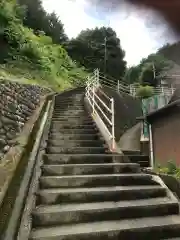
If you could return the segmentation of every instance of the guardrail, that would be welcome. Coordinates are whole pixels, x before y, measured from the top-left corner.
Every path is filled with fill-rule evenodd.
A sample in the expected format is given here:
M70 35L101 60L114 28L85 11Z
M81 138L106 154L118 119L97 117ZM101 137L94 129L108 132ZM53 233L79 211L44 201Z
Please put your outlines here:
M98 69L96 69L94 74L96 75L91 77L94 78L96 78L96 82L98 82L98 84L109 88L114 90L120 93L125 93L133 97L137 97L137 90L139 87L135 84L130 84L130 85L125 82L121 80L114 79L110 79L105 76L104 76L100 73ZM172 96L175 90L175 88L173 87L165 87L161 86L163 87L158 87L154 88L154 95L163 95Z
M111 150L113 151L115 148L115 138L114 119L114 100L113 98L109 98L100 88L99 77L99 71L97 70L94 71L94 76L88 77L88 79L86 85L86 97L89 103L92 108L92 112L93 116L96 115L99 117L107 132L109 136L109 138L111 142ZM102 98L98 95L98 91L103 95L109 104L110 106L107 105ZM108 116L107 111L109 114L111 116ZM106 111L103 110L103 108L106 110Z
M157 88L153 88L154 95L161 95L172 96L175 90L175 88L173 87L155 87ZM130 85L130 95L134 97L136 96L137 91L138 87L136 86Z

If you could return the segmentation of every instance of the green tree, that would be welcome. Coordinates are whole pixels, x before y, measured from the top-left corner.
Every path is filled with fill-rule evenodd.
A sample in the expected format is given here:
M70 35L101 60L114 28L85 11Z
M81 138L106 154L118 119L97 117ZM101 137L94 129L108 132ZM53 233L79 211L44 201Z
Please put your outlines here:
M160 85L160 80L164 78L166 76L166 72L172 67L172 65L169 61L159 54L152 54L147 57L147 58L142 60L140 64L140 66L142 70L140 74L140 82L145 85L146 84L156 87L159 83Z
M67 46L67 50L69 54L72 58L91 71L97 68L106 75L118 79L124 75L126 67L126 63L124 60L125 52L121 49L120 41L115 32L112 28L100 27L102 28L88 29L83 31L74 39L70 40ZM105 41L106 38L106 43Z
M132 84L138 82L139 82L139 77L141 72L141 68L138 64L137 66L133 66L127 69L125 74L124 79L128 84Z
M149 85L150 86L156 87L158 84L158 79L157 79L155 74L154 67L153 63L147 63L149 62L145 63L143 67L142 68L139 78L140 82L143 86Z
M53 39L53 42L57 44L65 44L68 39L67 36L64 31L64 27L62 23L58 17L57 17L55 13L53 13L49 15L48 14L45 22L45 24L47 20L47 24L43 27L44 32Z
M159 81L165 77L168 70L171 69L172 65L172 63L166 59L161 55L157 53L156 54L152 54L150 55L146 58L142 59L139 65L135 66L133 66L127 69L126 72L124 79L127 83L131 84L133 83L140 82L140 84L154 86L154 87L161 83Z
M19 4L21 4L26 9L25 16L23 20L24 25L30 28L31 28L37 33L40 31L44 31L46 35L51 37L53 41L53 43L60 44L64 44L68 39L66 33L65 35L64 27L62 23L55 13L47 14L43 8L40 0L18 0Z

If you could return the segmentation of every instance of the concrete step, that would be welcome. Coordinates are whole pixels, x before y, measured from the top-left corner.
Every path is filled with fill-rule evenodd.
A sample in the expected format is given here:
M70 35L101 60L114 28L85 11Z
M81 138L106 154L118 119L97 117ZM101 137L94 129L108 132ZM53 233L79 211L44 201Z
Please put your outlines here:
M79 111L67 111L66 109L66 111L59 113L53 113L53 115L51 116L56 117L64 117L69 116L78 117L78 116L82 118L84 117L88 117L87 116L86 114Z
M53 131L51 130L66 129L95 129L96 127L96 125L94 124L90 125L92 124L86 124L88 125L83 124L81 125L77 124L75 125L74 123L74 125L66 123L67 124L55 123L57 124L53 123L52 122L50 130Z
M104 141L100 140L95 140L97 141L91 140L75 140L77 141L71 140L66 140L66 142L63 140L48 140L47 142L49 147L50 146L61 146L65 145L69 147L69 148L74 147L95 147L102 146L106 143Z
M53 111L53 114L59 114L70 113L71 114L72 113L73 114L77 112L80 114L84 114L82 115L86 114L86 113L83 108L71 108L71 109L67 107L63 109L61 108L62 109L58 109Z
M90 129L91 128L77 129L73 128L75 129L65 129L61 128L59 129L55 128L57 129L50 129L50 133L55 134L61 133L62 134L95 134L99 132L98 129L94 128Z
M140 164L141 167L150 167L150 161L149 156L145 155L138 155L140 156L130 155L132 156L128 156L131 162Z
M81 164L88 163L86 164L93 163L95 164L100 163L124 163L124 158L126 158L122 155L114 154L110 154L110 153L108 154L92 154L94 155L88 154L67 154L69 155L63 154L47 154L43 155L44 160L44 164Z
M54 118L58 118L71 119L69 118L73 119L77 120L76 121L80 119L81 120L87 119L85 117L87 116L83 115L82 115L78 113L72 113L68 114L70 113L65 114L67 113L63 113L61 114L53 114L52 116L53 120Z
M80 123L91 122L92 124L93 120L91 118L83 117L78 116L80 117L73 116L75 117L69 116L52 116L52 120L53 122L56 121L65 121L67 124L67 122L70 123L72 122L77 124Z
M132 173L128 174L112 174L90 175L80 175L58 176L41 176L40 181L40 185L41 189L46 188L58 188L63 187L61 188L73 187L77 188L78 187L93 187L114 186L132 186L137 185L141 186L146 185L159 185L157 182L153 181L152 176L148 174L138 173Z
M71 100L63 99L65 100L55 103L54 107L57 108L59 108L63 105L68 105L77 106L75 105L80 106L84 106L84 103L82 102L78 102L74 103L73 99Z
M75 103L72 102L63 102L65 103L55 104L55 108L53 109L60 109L64 106L68 106L74 108L75 108L79 107L84 108L84 104L80 103L73 104Z
M87 117L87 116L84 115L84 116L77 113L77 114L75 113L73 114L69 114L65 115L67 114L56 115L52 115L52 120L57 120L55 119L62 120L69 120L67 121L71 120L76 121L77 124L79 121L89 120L93 120L92 119Z
M91 116L87 116L86 114L82 115L68 115L62 116L64 115L60 116L57 116L57 117L53 115L52 118L53 120L54 118L61 119L70 119L79 120L77 119L86 120L92 120L92 117Z
M111 202L88 203L76 204L67 204L44 206L40 206L36 208L33 212L33 223L35 227L52 226L60 225L64 224L83 223L98 221L118 220L123 219L137 218L157 216L164 216L170 214L178 214L179 210L178 203L174 202L167 198L156 198L154 199L149 199L129 201Z
M75 119L75 121L72 120L72 121L68 119L68 121L66 120L60 120L52 121L51 126L59 125L57 126L66 124L67 126L67 124L70 125L76 126L81 124L82 125L88 125L92 126L95 125L94 121L92 120L85 121L87 120L83 121L84 120L80 121L78 119L78 124Z
M59 112L65 110L63 109L67 110L65 109L74 110L81 110L85 111L84 106L80 105L75 106L71 104L62 104L59 106L54 108L54 112Z
M59 106L55 106L54 110L56 111L57 110L61 110L63 107L67 107L73 109L80 108L84 110L84 106L81 104L75 104L75 105L72 103L67 104L69 103L63 103L65 104L60 104Z
M127 164L123 163L109 163L105 164L73 164L53 165L43 165L42 168L42 175L45 176L70 175L75 175L94 174L104 174L123 173L140 172L140 169L138 164L128 163Z
M175 238L162 238L165 240L180 240L180 235L179 233L179 237Z
M162 216L154 218L154 217L134 219L132 220L106 221L100 222L87 223L70 225L71 226L48 227L36 229L37 230L32 231L30 238L32 240L76 240L74 239L83 240L92 240L90 239L98 240L102 239L107 240L116 240L120 239L127 240L139 239L137 240L152 239L161 239L165 237L175 237L180 236L180 217L177 215L170 215L168 216Z
M65 154L70 154L74 153L81 154L85 153L94 154L103 153L107 153L109 152L108 148L101 146L103 147L72 147L72 148L69 146L65 147L64 145L64 148L60 146L59 147L53 146L48 146L46 149L46 153L51 154L56 154L60 153Z
M53 133L49 133L49 139L52 140L88 140L86 139L91 140L98 140L100 139L100 135L99 133L89 134L67 134Z
M64 189L60 188L50 189L46 189L40 190L37 194L37 204L47 204L52 205L50 204L71 203L84 203L93 202L112 201L129 200L146 199L160 197L165 197L166 195L166 188L164 188L160 186L117 186L113 187L108 187L86 188L68 188Z

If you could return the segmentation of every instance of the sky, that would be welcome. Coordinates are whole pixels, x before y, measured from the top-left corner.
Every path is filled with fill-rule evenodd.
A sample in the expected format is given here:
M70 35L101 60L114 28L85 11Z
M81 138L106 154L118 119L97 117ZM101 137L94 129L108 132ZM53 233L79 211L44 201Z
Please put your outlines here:
M156 52L158 48L159 48L168 42L171 43L176 41L175 37L168 26L163 19L158 16L154 13L149 11L139 10L135 9L134 7L123 4L121 8L116 10L116 12L112 12L109 10L103 11L95 5L92 6L87 0L42 0L43 6L48 13L54 12L57 14L64 25L65 31L69 38L76 37L83 29L105 26L110 26L116 31L117 35L120 39L122 48L125 50L126 54L125 59L130 66L138 64L143 57L147 57L151 53Z

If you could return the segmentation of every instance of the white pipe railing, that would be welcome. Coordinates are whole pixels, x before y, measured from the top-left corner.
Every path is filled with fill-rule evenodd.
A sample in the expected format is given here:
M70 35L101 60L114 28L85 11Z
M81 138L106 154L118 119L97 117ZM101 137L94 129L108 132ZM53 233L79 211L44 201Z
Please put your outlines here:
M93 77L88 77L88 79L86 85L86 97L92 109L93 116L96 115L99 117L105 128L109 136L109 139L111 143L111 150L114 151L115 149L115 138L114 119L114 100L113 98L109 98L100 88L99 75L99 71L95 69ZM97 89L107 100L107 102L109 102L110 107L108 106L107 105L101 97L97 94ZM109 117L102 108L103 106L109 114L111 116ZM105 118L103 120L102 117L99 115L101 115ZM110 125L110 130L108 126L108 125Z
M137 91L139 87L137 84L128 84L125 82L121 80L113 79L109 79L106 77L100 74L98 70L95 71L97 71L96 75L98 76L100 85L107 87L116 91L120 93L125 93L134 97L137 97ZM161 86L163 87L157 87L153 88L155 96L156 95L162 94L170 96L174 94L175 89L173 86L169 87Z
M101 75L98 69L94 71L92 75L87 78L86 87L86 96L92 108L92 111L93 115L97 115L100 119L109 136L111 143L112 150L115 149L115 140L114 119L114 99L109 97L101 90L101 86L104 86L116 91L120 93L124 93L134 97L137 97L137 92L138 86L135 84L128 85L128 84L120 80L113 79L109 79L104 76ZM165 87L158 87L154 88L154 94L157 95L163 95L171 97L176 89L173 87L167 87L163 86ZM110 106L109 108L107 105L102 98L97 94L97 90L105 97ZM106 110L106 114L105 112L102 108L102 107ZM107 111L110 116L110 118L107 114Z

